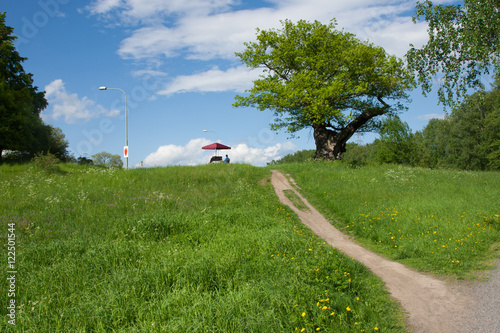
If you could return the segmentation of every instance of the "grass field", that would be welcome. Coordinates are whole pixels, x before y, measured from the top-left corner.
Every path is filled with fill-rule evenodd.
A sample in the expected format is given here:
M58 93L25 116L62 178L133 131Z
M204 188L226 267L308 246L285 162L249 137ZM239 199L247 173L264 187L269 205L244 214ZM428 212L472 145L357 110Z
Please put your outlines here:
M300 224L292 212L279 203L268 181L270 174L269 169L238 165L215 165L115 171L93 167L60 164L58 171L48 172L28 166L5 166L0 166L0 241L3 245L0 257L2 267L0 332L336 332L405 332L400 313L383 288L382 282L359 264L328 246ZM348 216L333 210L354 229L366 220L358 212L357 202L340 204L355 213ZM463 211L485 225L493 225L494 211L485 209L481 218L475 218L476 211ZM383 231L379 240L389 249L393 245ZM482 239L488 235L474 228L474 239ZM8 314L15 314L15 326L9 324ZM376 204L361 207L367 215ZM15 312L7 309L15 301ZM387 209L395 208L389 199ZM476 253L485 253L478 245ZM298 173L297 180L304 180Z
M470 277L478 270L483 270L488 266L489 260L500 255L500 172L466 172L443 170L433 170L390 165L355 168L339 163L307 163L278 166L292 175L302 189L305 197L342 231L351 235L366 246L390 258L423 271L461 278Z

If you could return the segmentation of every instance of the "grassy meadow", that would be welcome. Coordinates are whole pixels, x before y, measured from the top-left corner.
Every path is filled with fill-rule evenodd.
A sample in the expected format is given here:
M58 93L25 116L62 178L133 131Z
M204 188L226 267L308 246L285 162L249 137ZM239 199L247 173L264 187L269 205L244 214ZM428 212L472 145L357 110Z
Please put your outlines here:
M500 251L500 172L476 172L427 169L385 165L356 168L340 163L281 164L278 168L290 173L302 189L301 193L340 230L351 235L365 246L390 258L422 271L460 278L472 278L476 272L487 268L493 258L498 258Z
M48 172L31 166L0 166L0 260L2 267L0 332L342 332L404 332L400 311L385 291L381 281L361 265L328 246L303 226L289 209L279 203L269 182L270 169L238 165L215 165L125 170L114 170L63 164L55 171ZM348 206L355 214L346 218L353 229L363 222L355 202ZM13 225L15 237L15 262L10 264L7 246ZM7 304L15 300L15 326L9 324ZM8 296L13 285L6 281L11 270L15 270L14 297ZM379 239L388 247L393 244L384 236ZM488 219L496 212L484 211ZM354 172L346 169L337 176ZM304 181L298 173L297 180Z

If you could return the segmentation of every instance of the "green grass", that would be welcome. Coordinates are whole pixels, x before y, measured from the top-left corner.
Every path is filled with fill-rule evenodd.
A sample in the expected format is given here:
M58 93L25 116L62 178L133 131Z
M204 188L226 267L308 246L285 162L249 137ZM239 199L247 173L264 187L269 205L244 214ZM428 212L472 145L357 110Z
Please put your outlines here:
M308 163L278 166L293 176L309 201L321 211L336 227L353 236L366 246L393 259L423 271L463 278L472 276L476 271L486 269L490 258L498 255L500 236L500 172L467 172L423 169L389 165L352 168L341 163Z
M285 190L283 191L285 195L292 203L296 208L302 211L308 211L309 209L305 204L297 195L293 190Z
M328 246L302 225L291 211L279 203L269 183L261 180L269 178L270 170L242 165L211 165L196 167L175 167L118 171L67 164L50 173L28 166L0 166L0 242L6 245L9 225L15 223L16 247L16 327L7 324L7 269L2 269L0 288L2 298L0 332L301 332L374 332L405 332L397 306L389 297L381 281L363 266ZM0 253L0 262L6 268L8 253L5 245Z

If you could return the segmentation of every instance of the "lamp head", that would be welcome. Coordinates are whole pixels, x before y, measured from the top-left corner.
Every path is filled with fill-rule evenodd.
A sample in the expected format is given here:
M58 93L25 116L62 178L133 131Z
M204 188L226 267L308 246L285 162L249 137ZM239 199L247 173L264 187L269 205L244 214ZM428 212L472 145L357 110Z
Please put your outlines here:
M107 87L103 86L99 87L99 90L107 90Z

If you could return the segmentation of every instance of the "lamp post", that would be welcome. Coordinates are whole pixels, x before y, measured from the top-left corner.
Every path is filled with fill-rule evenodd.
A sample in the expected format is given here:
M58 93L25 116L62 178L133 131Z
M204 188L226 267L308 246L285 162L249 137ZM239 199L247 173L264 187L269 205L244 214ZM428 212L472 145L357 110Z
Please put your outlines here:
M207 130L203 130L203 132L210 132L215 134L217 138L217 142L216 140L217 143L219 141L218 136L218 134L216 132Z
M127 105L127 97L126 92L119 88L110 88L103 86L102 86L98 88L100 89L98 90L118 90L124 93L125 97L125 146L124 150L126 161L126 169L128 169L128 121L127 116L128 118Z

